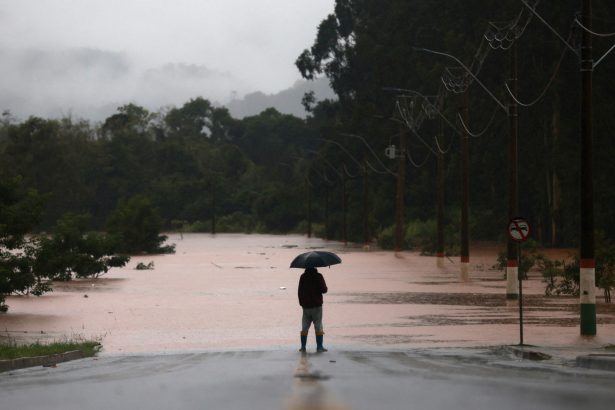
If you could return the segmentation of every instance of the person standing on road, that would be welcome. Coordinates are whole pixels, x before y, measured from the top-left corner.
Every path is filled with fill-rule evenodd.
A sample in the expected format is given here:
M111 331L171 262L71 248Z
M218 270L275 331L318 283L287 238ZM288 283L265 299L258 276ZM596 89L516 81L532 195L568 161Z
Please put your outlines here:
M305 353L308 333L311 323L313 323L316 335L317 352L325 352L328 350L323 347L323 338L324 334L322 322L322 316L323 294L327 293L328 289L325 281L323 275L318 272L316 268L312 267L308 267L301 276L299 281L298 292L299 303L303 309L301 339L301 351Z

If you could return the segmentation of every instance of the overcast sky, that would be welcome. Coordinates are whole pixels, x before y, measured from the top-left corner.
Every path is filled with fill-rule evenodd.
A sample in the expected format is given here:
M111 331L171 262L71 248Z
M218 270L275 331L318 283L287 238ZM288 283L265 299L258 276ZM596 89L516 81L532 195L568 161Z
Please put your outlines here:
M200 96L222 103L254 91L274 93L292 86L301 77L294 65L296 57L313 43L318 25L333 9L335 0L0 0L0 110L9 110L21 120L32 114L51 118L70 115L98 120L114 111L117 106L131 101L157 111L161 106L181 105L190 98Z

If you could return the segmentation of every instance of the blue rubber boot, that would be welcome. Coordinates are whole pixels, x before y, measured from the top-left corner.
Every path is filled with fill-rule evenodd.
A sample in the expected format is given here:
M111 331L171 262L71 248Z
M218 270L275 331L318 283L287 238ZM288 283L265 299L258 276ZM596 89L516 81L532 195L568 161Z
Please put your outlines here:
M301 341L301 348L298 350L301 352L306 352L307 335L303 335L303 333L300 337Z
M323 335L316 335L317 351L318 352L325 352L329 351L323 346Z

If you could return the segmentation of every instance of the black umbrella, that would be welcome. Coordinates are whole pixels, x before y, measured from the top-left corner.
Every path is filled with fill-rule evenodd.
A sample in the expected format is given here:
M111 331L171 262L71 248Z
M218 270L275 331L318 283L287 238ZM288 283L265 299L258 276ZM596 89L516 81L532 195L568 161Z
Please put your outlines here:
M341 263L340 257L335 254L331 252L323 251L311 251L299 255L291 262L290 267L295 268L322 267L328 266Z

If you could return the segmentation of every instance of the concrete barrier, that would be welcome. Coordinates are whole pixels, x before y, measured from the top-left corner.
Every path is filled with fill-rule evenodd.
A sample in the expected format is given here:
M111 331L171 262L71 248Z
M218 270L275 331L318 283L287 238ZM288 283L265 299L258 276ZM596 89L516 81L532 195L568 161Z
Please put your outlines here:
M24 368L38 366L53 366L59 363L84 358L83 353L78 350L63 353L43 356L30 357L26 357L7 360L0 360L0 372L2 372Z
M604 354L592 354L580 356L576 357L576 362L578 366L586 368L604 370L615 371L615 354L610 354L606 353Z

